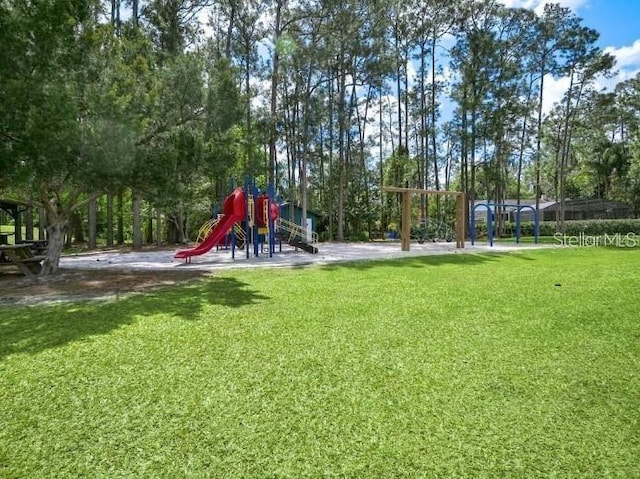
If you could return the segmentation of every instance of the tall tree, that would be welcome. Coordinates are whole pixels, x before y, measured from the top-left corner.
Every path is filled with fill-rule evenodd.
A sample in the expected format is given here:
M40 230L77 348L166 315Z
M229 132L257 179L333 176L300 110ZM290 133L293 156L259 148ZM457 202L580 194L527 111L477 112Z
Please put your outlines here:
M596 45L599 35L595 30L581 26L572 30L568 45L565 63L563 70L569 78L569 84L562 103L563 122L560 140L560 153L558 169L558 179L560 200L559 217L559 225L560 231L565 232L565 191L566 179L572 152L572 146L573 132L582 100L598 75L609 72L616 61L610 54L606 54Z
M542 150L542 141L543 131L542 126L544 118L544 102L545 80L548 76L549 78L558 77L562 72L560 61L562 54L569 46L568 41L572 31L579 26L580 20L569 8L562 7L558 4L545 4L542 16L538 20L536 37L532 43L533 58L532 67L538 74L537 134L535 158L534 158L536 210L539 210L541 194L541 172L540 165Z
M26 200L44 209L47 215L48 248L42 271L44 275L57 273L64 233L72 215L92 198L85 191L98 191L106 178L116 170L109 162L114 156L104 154L108 121L97 118L92 108L107 98L94 92L89 86L95 79L95 59L103 55L103 47L112 35L95 21L100 6L93 1L70 2L62 0L35 3L18 1L0 6L3 25L0 29L0 75L5 86L0 93L0 110L2 108L0 158L6 180L19 187Z

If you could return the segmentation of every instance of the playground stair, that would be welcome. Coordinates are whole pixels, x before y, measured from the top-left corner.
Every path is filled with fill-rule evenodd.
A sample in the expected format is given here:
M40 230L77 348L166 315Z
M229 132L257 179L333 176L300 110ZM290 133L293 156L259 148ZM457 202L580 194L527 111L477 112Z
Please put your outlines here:
M218 224L219 220L217 219L212 219L206 222L200 229L196 240L196 244L202 243L209 234L214 227ZM236 246L241 249L246 245L246 234L243 228L240 224L236 223L233 228L233 231L235 235L236 242Z
M236 240L236 244L238 248L244 248L247 242L247 239L245 231L242 227L241 225L236 223L233 229Z
M318 248L313 244L318 242L317 234L313 231L310 235L306 228L281 218L279 218L277 222L277 228L276 237L291 246L302 249L302 250L312 254L318 254ZM307 240L311 237L311 241Z

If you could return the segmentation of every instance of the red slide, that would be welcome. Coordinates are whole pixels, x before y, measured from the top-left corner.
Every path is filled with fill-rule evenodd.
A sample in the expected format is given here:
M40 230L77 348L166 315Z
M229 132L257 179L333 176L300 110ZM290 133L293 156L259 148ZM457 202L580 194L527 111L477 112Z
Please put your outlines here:
M245 220L245 202L244 191L240 188L236 188L225 200L223 208L224 213L221 218L204 240L204 241L192 249L178 251L174 256L176 258L185 258L188 262L192 256L201 255L209 251L219 243L236 222Z

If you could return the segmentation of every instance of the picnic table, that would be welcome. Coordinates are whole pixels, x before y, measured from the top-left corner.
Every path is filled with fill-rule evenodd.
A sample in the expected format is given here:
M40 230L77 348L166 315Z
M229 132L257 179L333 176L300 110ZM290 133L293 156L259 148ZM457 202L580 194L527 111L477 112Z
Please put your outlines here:
M0 233L0 245L4 245L9 244L9 238L15 234L13 233Z
M17 267L25 276L30 277L37 275L40 272L45 255L35 255L30 245L22 243L24 244L10 245L0 245L0 263L11 264Z
M21 242L30 246L34 253L34 255L42 255L46 252L48 244L48 240L24 240Z

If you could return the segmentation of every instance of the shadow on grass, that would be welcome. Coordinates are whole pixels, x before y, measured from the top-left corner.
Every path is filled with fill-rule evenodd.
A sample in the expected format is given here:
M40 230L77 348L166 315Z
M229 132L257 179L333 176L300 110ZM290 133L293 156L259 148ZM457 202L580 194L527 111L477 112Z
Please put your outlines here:
M500 252L487 252L485 253L469 253L414 256L403 258L364 260L358 260L336 263L327 264L320 266L323 270L333 271L346 268L357 269L368 269L378 267L424 268L428 267L448 265L459 265L462 267L470 265L476 265L489 263L506 258L512 258L527 261L535 261L535 258L526 255L521 253L510 252L506 253Z
M99 301L60 304L40 307L7 308L2 310L3 317L0 321L0 360L6 356L18 353L34 354L78 340L92 336L105 334L133 323L137 318L161 314L184 320L198 320L203 307L214 305L230 308L238 308L270 299L250 289L248 284L233 278L223 278L212 278L196 284L178 288L174 287L158 289L151 292L105 302Z

